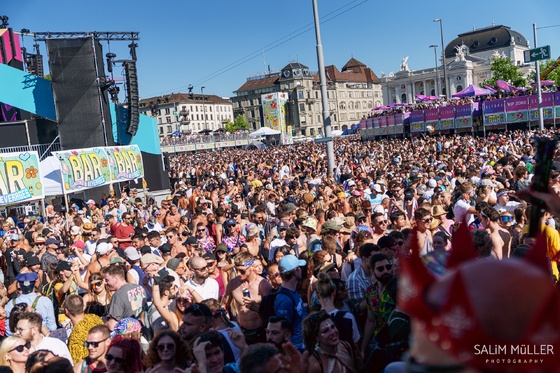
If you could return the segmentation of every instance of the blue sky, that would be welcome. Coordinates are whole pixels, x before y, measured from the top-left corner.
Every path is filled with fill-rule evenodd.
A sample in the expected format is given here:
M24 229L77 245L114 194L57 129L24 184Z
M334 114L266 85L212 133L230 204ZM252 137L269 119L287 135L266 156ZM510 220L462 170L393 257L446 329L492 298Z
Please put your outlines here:
M244 83L249 75L265 71L269 67L276 71L290 62L298 61L317 71L316 48L311 0L265 1L261 0L217 1L171 0L158 2L143 0L50 0L2 0L1 14L9 17L10 27L17 31L26 28L33 31L139 31L138 63L139 89L142 98L175 92L186 92L190 83L197 94L204 85L204 93L229 96ZM318 0L325 65L334 64L340 69L352 56L371 67L377 75L398 71L402 58L408 56L409 69L420 69L434 66L434 54L429 44L440 44L439 24L433 22L434 17L443 19L445 44L450 42L457 34L496 24L506 25L524 35L533 46L532 23L539 27L560 25L558 0L480 0L424 2L405 0L399 2L366 0ZM538 45L550 45L553 56L560 57L560 26L538 29ZM103 42L104 54L110 49L121 60L129 57L127 42ZM23 43L29 50L34 42L28 36ZM42 53L46 52L42 43Z

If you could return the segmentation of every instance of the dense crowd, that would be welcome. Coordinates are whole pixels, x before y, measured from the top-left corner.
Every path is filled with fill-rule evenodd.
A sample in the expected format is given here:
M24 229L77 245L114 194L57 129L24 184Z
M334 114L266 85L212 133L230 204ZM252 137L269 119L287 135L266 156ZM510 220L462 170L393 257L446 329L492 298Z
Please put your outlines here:
M550 206L537 222L546 239L536 242L528 233L533 205L527 202L536 162L534 138L555 137L556 130L491 133L482 139L465 134L362 142L355 136L335 140L335 169L327 172L327 158L321 146L311 142L261 150L228 149L175 155L170 160L171 194L159 202L126 186L118 193L73 205L69 212L56 212L53 206L47 206L45 220L13 214L1 220L2 231L0 333L4 338L0 347L0 364L14 372L165 372L396 372L483 368L488 365L479 354L462 350L487 341L530 342L544 322L559 326L557 313L544 317L542 302L552 311L560 309L554 282L558 277L559 236L556 219L560 197L560 162L553 162L549 195L538 195ZM544 250L548 260L536 260L531 248ZM546 344L559 348L559 337L552 335ZM556 365L542 365L545 371L557 371ZM537 264L521 264L523 256ZM511 369L506 363L494 370Z

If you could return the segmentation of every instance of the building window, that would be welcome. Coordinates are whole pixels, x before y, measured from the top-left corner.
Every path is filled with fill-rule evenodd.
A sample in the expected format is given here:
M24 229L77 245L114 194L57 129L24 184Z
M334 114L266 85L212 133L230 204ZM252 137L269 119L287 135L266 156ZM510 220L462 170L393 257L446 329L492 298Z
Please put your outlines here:
M165 114L168 115L170 114L170 108L166 108L165 110Z
M323 122L321 120L321 115L317 115L317 123L321 124L319 123Z
M169 117L166 117L166 123L171 123L171 117L167 116Z
M164 133L163 128L162 126L159 126L159 133L160 135Z
M305 110L305 105L304 103L300 103L299 106L299 108L300 112L304 112Z
M314 128L310 128L310 136L315 136L315 129Z
M158 118L158 124L162 124L162 118L160 118L162 117Z
M319 91L315 91L315 98L318 99L319 99ZM327 95L328 97L328 93L327 91Z
M304 92L300 90L298 92L298 99L304 99Z
M171 133L172 131L172 126L167 126L167 133Z

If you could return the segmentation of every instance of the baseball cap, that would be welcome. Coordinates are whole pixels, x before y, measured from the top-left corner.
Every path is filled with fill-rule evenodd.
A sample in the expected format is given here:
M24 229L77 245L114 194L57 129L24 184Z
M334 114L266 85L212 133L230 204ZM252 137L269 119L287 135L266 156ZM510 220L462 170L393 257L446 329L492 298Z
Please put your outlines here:
M162 253L171 253L172 248L170 244L166 243L164 244L163 244L157 249Z
M96 251L99 255L103 255L107 253L109 250L113 249L113 245L107 242L102 242L97 244Z
M187 238L184 243L187 245L196 245L198 241L197 240L195 237L191 236Z
M216 251L222 251L227 252L228 250L226 245L222 243L221 243L216 246Z
M307 262L303 260L299 260L296 256L292 255L286 255L280 260L279 265L279 266L281 273L286 273L291 271L297 268L297 267L301 267L306 266Z
M53 237L49 237L46 241L46 245L48 246L49 245L57 245L57 247L60 243L60 241Z
M149 264L154 263L159 264L163 263L163 259L162 258L151 253L147 253L149 254L144 254L141 258L141 262L143 266Z
M333 220L332 219L325 222L322 227L321 232L338 231L342 230L342 226L337 224L334 220Z
M214 254L210 252L206 252L202 257L206 260L216 260L216 258Z
M172 258L170 259L169 259L166 265L166 267L174 271L178 268L181 263L181 259L177 258Z
M40 260L39 259L36 255L30 254L24 256L25 262L26 267L28 267L36 265L41 264Z
M349 180L347 184L348 187L355 186L356 186L356 184L354 180Z
M95 200L91 199L89 199L86 203L87 205L91 204L95 204L96 203Z
M278 224L277 229L278 227L278 231L282 230L286 230L290 227L289 226L286 222L282 221Z
M284 211L288 213L290 213L297 209L294 203L288 202L290 203L285 204L284 207Z
M72 268L72 266L68 261L62 260L58 262L58 263L55 270L56 273L60 272L64 270L71 270Z
M127 259L132 260L130 261L135 261L141 258L141 256L140 254L135 247L131 246L128 246L124 251Z

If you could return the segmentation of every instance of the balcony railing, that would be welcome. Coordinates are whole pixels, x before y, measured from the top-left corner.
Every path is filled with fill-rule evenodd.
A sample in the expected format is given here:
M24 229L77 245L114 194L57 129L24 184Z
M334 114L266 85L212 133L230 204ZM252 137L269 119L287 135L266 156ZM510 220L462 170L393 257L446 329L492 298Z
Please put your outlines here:
M24 152L37 151L39 156L40 160L43 160L52 154L53 151L57 151L62 150L59 142L54 142L50 144L37 144L26 146L17 146L2 148L0 148L0 153L20 153Z

